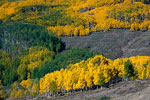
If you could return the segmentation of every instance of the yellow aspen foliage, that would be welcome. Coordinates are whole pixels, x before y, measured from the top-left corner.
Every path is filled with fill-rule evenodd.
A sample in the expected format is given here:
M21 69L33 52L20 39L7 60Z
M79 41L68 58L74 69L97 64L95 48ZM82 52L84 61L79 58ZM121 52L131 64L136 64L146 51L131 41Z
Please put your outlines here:
M136 30L140 29L138 24L134 23L136 24L131 24L131 26L130 30L133 31L138 31Z
M99 75L100 71L103 71L100 68L105 65L102 64L108 64L110 60L111 63L111 60L107 59L104 57L100 55L101 56L96 56L92 59L88 59L87 61L82 61L73 65L69 65L69 69L61 70L61 73L58 71L53 72L46 75L42 78L41 77L40 84L40 92L42 93L46 93L44 92L50 91L50 83L53 81L55 81L58 89L62 88L60 89L67 90L78 89L86 87L92 87L95 83L95 85L98 84L99 80ZM108 77L111 77L109 73L108 75L105 75L105 78L109 78L107 80L108 82L110 78ZM97 70L95 69L98 69L98 71L97 73L93 73ZM106 69L103 68L104 71L109 69L106 68ZM59 76L61 77L58 77Z
M96 68L93 73L94 73L94 80L93 78L94 85L99 85L100 77L99 78L100 74L100 69L98 69Z
M37 81L38 80L30 79L26 79L28 80L24 80L20 82L20 85L25 89L24 92L27 96L27 94L25 93L30 92L31 95L37 95L39 92L39 83L35 81Z
M150 24L148 27L148 31L150 31Z
M146 78L149 78L150 76L150 65L145 66L147 67L146 70Z
M6 94L5 87L3 85L1 79L0 81L0 99L5 99L6 98Z
M116 76L123 78L126 74L124 66L125 66L124 64L128 61L130 61L134 71L133 74L135 75L130 78L133 79L140 79L149 78L150 76L150 57L148 56L138 56L127 58L121 58L116 59L113 61L102 56L103 55L98 55L93 58L90 58L86 61L82 61L78 63L71 65L69 65L67 69L62 69L61 71L57 71L50 73L46 75L42 78L40 80L40 92L43 93L50 91L51 87L50 85L52 81L56 82L57 91L58 90L65 90L82 89L86 87L91 87L94 85L101 85L110 81Z
M0 7L0 11L1 11L0 15L0 19L4 20L5 21L10 18L13 20L23 19L19 15L19 14L23 7L39 5L43 5L48 7L50 6L61 5L60 7L48 8L48 10L42 12L43 14L44 15L39 15L40 12L39 12L37 8L34 8L37 10L31 12L31 15L24 19L25 23L27 20L30 24L32 20L34 20L36 24L45 26L59 36L64 35L70 35L68 36L77 35L81 35L81 36L90 34L89 33L89 32L96 31L105 31L109 30L113 28L127 28L133 31L139 30L146 31L150 29L149 26L149 22L148 22L150 18L149 15L150 11L150 7L145 4L148 1L144 0L93 0L44 0L22 0L13 2L5 1ZM58 11L62 10L62 14L64 15L61 20L60 18L56 20L56 26L52 24L55 20L50 20L49 18L43 19L45 20L41 19L41 18L48 15L51 15L51 11L52 9ZM71 20L70 22L61 26L59 23L63 23L65 17L68 17L72 19ZM67 6L63 5L68 5L68 8Z
M10 98L13 98L25 96L24 91L24 90L20 85L18 82L14 82L11 87L12 89L10 94Z
M6 67L9 67L10 65L10 57L8 53L6 51L0 50L0 64Z
M89 28L85 28L81 25L77 27L76 27L72 25L71 26L67 25L65 26L60 26L52 27L48 27L48 30L52 30L51 31L59 36L66 35L73 36L74 34L74 36L78 35L85 36L83 35L88 35L90 31L89 32Z
M21 89L16 91L11 92L10 97L10 98L14 98L21 97L25 96L24 91L25 90Z
M39 94L39 84L38 80L34 79L26 79L28 80L24 80L19 83L15 82L13 83L11 92L10 96L11 98L25 96L31 95L35 96L35 95Z
M77 88L84 88L86 84L85 77L85 73L86 73L84 69L85 68L82 68L80 73L77 85Z
M32 79L27 79L29 80L25 80L21 81L20 85L25 88L28 89L30 89L32 84Z
M20 77L21 80L25 79L23 78L27 76L27 78L31 78L31 73L34 68L40 68L42 65L43 64L47 61L49 61L53 58L54 54L54 52L50 51L46 48L40 47L33 47L29 49L29 54L22 57L21 62L21 63L18 68L17 72Z
M88 73L88 71L85 75L86 84L88 84L85 86L89 87L93 86L93 73Z
M33 84L32 89L31 91L33 92L31 92L33 96L37 96L35 95L39 94L39 84Z
M116 76L123 79L125 75L127 75L125 67L125 63L128 62L130 62L130 64L127 68L132 67L133 71L132 75L130 79L139 79L150 78L150 56L136 56L128 58L120 58L113 60L108 59L105 57L101 55L96 55L96 56L85 61L84 60L78 63L70 65L65 69L61 69L60 71L55 71L47 74L42 78L41 78L39 83L32 79L23 80L20 84L16 83L14 83L13 87L13 91L11 92L11 96L14 97L16 97L24 95L28 95L28 93L35 95L39 93L40 92L41 94L46 93L54 94L57 91L66 91L79 89L83 89L87 87L91 87L94 85L103 85L103 84L111 82Z
M141 31L147 31L150 24L150 21L143 21L145 22L141 23L140 28Z

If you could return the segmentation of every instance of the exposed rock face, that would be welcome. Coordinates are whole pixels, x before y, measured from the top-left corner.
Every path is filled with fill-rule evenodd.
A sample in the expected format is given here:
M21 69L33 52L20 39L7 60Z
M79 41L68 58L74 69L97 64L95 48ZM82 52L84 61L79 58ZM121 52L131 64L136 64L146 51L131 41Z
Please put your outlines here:
M139 55L144 56L144 55L149 56L150 56L150 32L142 32L138 31L136 32L132 32L129 30L121 29L117 29L115 30L114 30L106 32L94 32L90 35L86 36L82 36L66 37L62 37L62 39L66 44L66 49L75 48L83 48L88 49L95 52L101 52L107 57L113 59L120 57L127 57Z

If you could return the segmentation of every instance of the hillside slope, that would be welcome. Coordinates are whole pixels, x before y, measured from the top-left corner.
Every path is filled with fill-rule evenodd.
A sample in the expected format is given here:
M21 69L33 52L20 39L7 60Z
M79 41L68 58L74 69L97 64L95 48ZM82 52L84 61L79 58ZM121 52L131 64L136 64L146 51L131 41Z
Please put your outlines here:
M94 32L91 34L87 36L83 36L65 37L61 37L62 39L62 41L64 41L66 45L66 49L75 48L83 48L88 49L95 52L101 52L107 57L113 59L120 57L129 57L138 55L143 56L150 56L150 51L149 53L150 47L150 37L149 32L140 32L142 31L131 32L130 30L120 29L116 29L114 30L105 32L99 31L101 32Z
M124 98L118 94L114 95L108 88L102 91L100 89L91 91L87 91L93 89L103 86L110 87L113 83L117 83L118 81L127 79L132 80L150 78L150 34L149 36L150 28L150 0L0 0L0 74L0 99L12 98L28 96L37 96L37 99L41 99L38 95L44 95L50 96L54 99L82 99L82 98L89 99L99 99L102 94L106 93L110 94L111 98ZM69 97L71 91L75 92L76 97ZM55 98L54 95L64 95L68 94L66 97L61 97ZM86 92L83 97L81 92L76 92L82 90ZM113 89L111 91L115 92L119 90ZM46 96L41 97L45 100ZM130 83L129 86L134 87ZM84 48L82 49L76 49L78 48ZM117 86L120 88L126 88ZM139 88L143 90L143 87ZM129 84L125 82L124 84Z
M148 79L146 80L138 80L132 81L122 82L111 87L107 89L101 90L101 89L90 91L84 92L86 93L81 93L77 94L64 97L60 98L62 97L54 99L55 100L106 100L101 98L107 97L105 98L111 98L109 99L105 99L108 100L149 100L150 98L149 94L150 88L150 84L149 86L150 80Z
M101 98L104 98L105 96L111 100L149 100L150 98L149 94L150 88L150 84L149 86L150 80L148 79L146 80L138 80L132 81L122 82L111 87L103 90L100 89L96 90L88 91L84 93L80 93L71 95L70 96L62 97L59 98L59 97L53 100L106 100ZM109 100L109 99L105 99L108 100Z
M150 88L150 79L145 79L143 80L126 81L125 81L118 83L108 88L99 89L86 91L82 92L78 92L71 94L67 94L63 96L49 97L45 97L45 96L43 97L39 96L33 97L29 96L29 97L16 98L12 99L7 99L10 100L24 100L28 99L33 100L149 100L150 96L149 94ZM108 99L103 99L103 98L107 98Z

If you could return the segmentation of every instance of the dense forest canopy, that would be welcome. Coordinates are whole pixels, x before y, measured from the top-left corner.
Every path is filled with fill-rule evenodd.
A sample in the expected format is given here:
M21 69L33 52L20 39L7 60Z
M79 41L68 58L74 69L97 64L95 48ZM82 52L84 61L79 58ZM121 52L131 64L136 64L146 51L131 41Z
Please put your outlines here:
M47 29L52 31L59 36L60 35L86 35L93 31L105 31L109 30L113 28L127 28L133 31L142 30L140 31L145 31L150 30L150 24L149 19L150 19L149 15L150 13L149 9L150 9L149 5L150 1L148 0L104 0L76 0L78 1L72 0L35 0L37 1L31 0L2 0L1 3L0 12L1 10L0 19L3 20L5 23L8 19L13 21L28 24L40 25L46 27ZM67 28L68 30L65 29Z
M122 80L126 79L130 80L139 79L150 78L150 57L146 56L138 56L127 58L120 58L113 60L107 58L100 53L94 52L89 51L85 49L79 49L75 48L70 50L65 50L65 43L61 41L61 36L84 36L89 34L94 31L107 31L118 28L123 29L129 29L132 31L150 31L150 0L0 0L0 99L19 97L32 95L35 96L39 94L43 94L48 93L49 95L53 95L59 92L66 92L80 90L86 90L92 88L96 86L106 86L113 82L117 80Z
M83 60L78 63L70 65L65 69L61 69L60 71L55 71L47 74L42 78L41 78L39 83L36 79L31 79L29 78L18 83L17 82L13 83L12 88L13 88L10 96L13 97L18 97L24 95L34 95L39 93L52 95L58 93L58 92L63 93L71 91L75 91L91 89L97 86L106 86L111 84L116 81L124 79L132 80L139 79L150 78L150 64L149 66L150 61L150 57L148 56L139 56L127 58L119 58L112 61L113 60L108 59L101 55L96 55L95 57L87 59L88 60ZM17 89L16 86L17 84L18 86L23 89Z

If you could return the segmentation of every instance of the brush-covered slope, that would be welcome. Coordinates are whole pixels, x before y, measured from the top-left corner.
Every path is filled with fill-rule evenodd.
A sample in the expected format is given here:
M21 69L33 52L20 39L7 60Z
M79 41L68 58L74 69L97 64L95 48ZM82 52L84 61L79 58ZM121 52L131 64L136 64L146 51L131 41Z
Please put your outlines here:
M97 52L101 52L107 57L111 59L114 59L122 57L129 57L138 55L143 56L150 56L150 36L148 31L146 32L139 32L141 31L133 32L129 31L131 30L121 29L117 29L113 30L105 32L99 31L101 32L93 32L89 35L80 37L82 36L65 37L61 37L62 41L65 42L66 48L66 49L75 48L82 48L87 49L91 51Z

